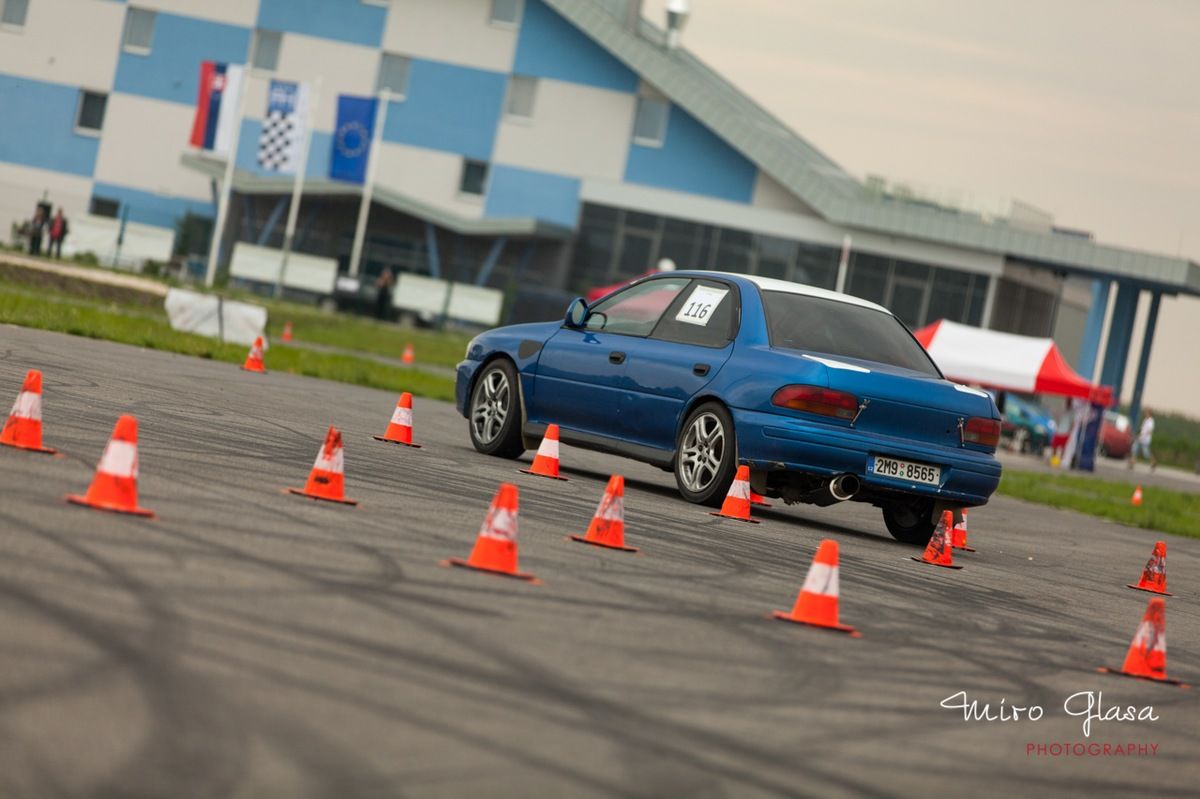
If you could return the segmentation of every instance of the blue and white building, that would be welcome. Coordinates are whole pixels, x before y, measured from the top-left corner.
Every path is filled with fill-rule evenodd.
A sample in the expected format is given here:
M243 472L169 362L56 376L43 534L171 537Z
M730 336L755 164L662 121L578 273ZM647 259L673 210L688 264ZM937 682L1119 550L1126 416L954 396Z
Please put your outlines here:
M27 218L43 194L78 220L122 217L152 239L157 230L180 250L202 253L225 164L188 148L201 60L249 64L247 111L242 122L223 261L238 242L279 248L291 181L258 169L255 156L270 78L321 83L295 246L298 252L348 264L361 187L328 179L337 94L390 93L363 261L366 278L384 269L503 290L520 316L558 305L562 296L643 273L664 257L683 267L707 267L786 278L844 290L886 304L913 328L942 317L1013 332L1054 336L1082 373L1119 387L1125 372L1138 297L1147 291L1152 299L1137 385L1140 392L1161 295L1200 294L1200 265L1180 258L1105 246L1024 205L989 216L941 205L848 173L666 36L662 25L644 19L637 0L0 0L0 222ZM847 268L838 270L845 238L852 241Z

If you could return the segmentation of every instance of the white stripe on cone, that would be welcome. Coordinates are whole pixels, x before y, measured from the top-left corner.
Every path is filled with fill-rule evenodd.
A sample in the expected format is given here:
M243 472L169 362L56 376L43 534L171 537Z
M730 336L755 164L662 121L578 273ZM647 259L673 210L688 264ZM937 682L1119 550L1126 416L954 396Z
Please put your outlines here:
M97 469L100 472L122 478L138 478L138 468L137 445L124 441L110 440L105 449Z
M515 541L517 537L518 523L517 515L506 509L495 508L490 510L479 532L479 536L502 541Z
M394 411L391 421L392 424L408 427L412 427L412 410L409 408L404 408L397 406Z
M31 392L23 391L18 394L10 415L19 418L41 421L42 417L41 410L41 395Z
M1154 623L1150 621L1143 621L1139 626L1133 640L1133 645L1140 645L1145 647L1147 653L1154 651L1161 651L1165 657L1167 648L1165 630L1159 631Z
M544 437L539 447L537 454L538 456L547 457L555 460L559 460L559 441L548 437Z
M730 487L728 496L749 501L750 497L750 487L748 482L744 480L735 480Z
M801 591L822 595L830 596L835 598L839 596L839 588L838 567L816 562L811 564Z
M610 497L606 495L601 500L598 506L595 514L595 518L612 521L615 520L623 520L623 497Z
M344 473L344 447L337 447L327 458L325 448L323 445L314 463L314 468L339 474Z

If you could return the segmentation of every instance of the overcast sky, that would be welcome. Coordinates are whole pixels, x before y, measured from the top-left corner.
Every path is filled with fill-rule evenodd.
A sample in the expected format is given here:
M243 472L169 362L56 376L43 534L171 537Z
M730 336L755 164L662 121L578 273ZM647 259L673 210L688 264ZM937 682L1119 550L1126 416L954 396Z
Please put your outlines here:
M1053 213L1058 224L1093 231L1099 241L1200 260L1200 0L691 0L692 15L684 34L684 44L855 176L879 174L991 205L1014 197ZM1200 362L1190 348L1200 333L1200 300L1164 302L1147 389L1147 401L1200 415ZM646 0L644 14L661 25L666 0Z

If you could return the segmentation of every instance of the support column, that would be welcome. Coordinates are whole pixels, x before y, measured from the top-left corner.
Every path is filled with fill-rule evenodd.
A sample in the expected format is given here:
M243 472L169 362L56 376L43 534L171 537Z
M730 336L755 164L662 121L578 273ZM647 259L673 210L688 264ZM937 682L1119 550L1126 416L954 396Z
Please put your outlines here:
M441 266L435 225L429 222L425 222L425 234L427 250L428 265L431 277L437 279L441 279Z
M1136 425L1141 411L1144 384L1154 336L1162 293L1156 290L1152 295L1141 348L1129 414L1131 424Z
M1085 379L1092 380L1094 374L1107 313L1111 284L1111 280L1097 279L1092 283L1092 298L1085 324L1078 365L1078 371Z
M1102 366L1100 383L1112 387L1114 401L1119 401L1128 358L1133 326L1136 314L1139 289L1134 283L1119 283L1117 295L1109 328L1109 335Z

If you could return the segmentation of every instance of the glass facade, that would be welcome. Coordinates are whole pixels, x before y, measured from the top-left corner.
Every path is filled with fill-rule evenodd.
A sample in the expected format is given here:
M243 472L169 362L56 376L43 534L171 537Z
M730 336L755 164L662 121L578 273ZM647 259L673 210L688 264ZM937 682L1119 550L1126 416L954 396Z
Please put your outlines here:
M740 230L598 205L584 204L572 268L568 281L571 290L583 293L592 288L633 278L651 269L663 258L670 258L680 269L707 269L762 275L833 289L836 279L839 249Z
M993 330L1047 338L1053 334L1057 315L1058 291L1046 291L1006 278L1002 278L998 281L991 324Z
M840 248L593 204L584 205L567 287L581 295L592 288L627 280L651 270L661 258L669 258L681 269L710 269L776 278L832 289L836 285ZM981 325L989 278L985 275L864 252L852 252L847 278L846 292L889 307L901 320L914 329L941 318Z
M981 326L989 276L863 252L852 252L846 287L848 293L887 307L911 328L915 329L943 318L977 326Z

